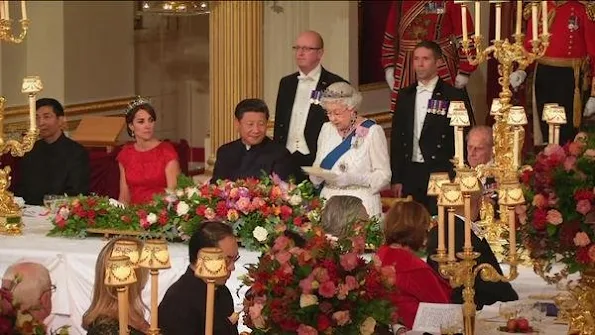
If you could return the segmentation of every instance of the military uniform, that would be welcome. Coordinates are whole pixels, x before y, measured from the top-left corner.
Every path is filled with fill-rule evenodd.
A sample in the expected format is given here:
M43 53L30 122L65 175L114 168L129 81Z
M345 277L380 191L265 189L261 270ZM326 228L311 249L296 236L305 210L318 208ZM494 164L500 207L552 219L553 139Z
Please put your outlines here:
M568 122L560 127L560 145L574 138L577 129L581 123L582 110L586 101L583 91L587 91L587 95L595 96L595 80L591 79L595 73L595 3L587 1L548 1L548 31L551 35L548 46L543 57L537 60L534 73L534 89L538 120L541 120L544 103L557 103L565 108ZM526 50L531 50L532 29L531 6L527 5L524 10L524 15L528 22L525 43ZM540 125L543 139L548 139L548 126L543 120ZM538 8L539 31L542 32L541 21L541 7Z
M391 111L395 110L396 101L399 90L410 85L416 81L416 77L412 62L414 48L421 40L429 40L437 42L441 47L443 54L443 61L438 70L439 78L453 86L457 74L469 75L477 68L470 64L461 48L456 47L462 38L462 30L461 7L452 1L394 1L387 19L382 49L382 65L385 70L390 67L394 67L394 75L395 83L391 95ZM467 25L469 34L474 32L473 23L470 15L467 14Z

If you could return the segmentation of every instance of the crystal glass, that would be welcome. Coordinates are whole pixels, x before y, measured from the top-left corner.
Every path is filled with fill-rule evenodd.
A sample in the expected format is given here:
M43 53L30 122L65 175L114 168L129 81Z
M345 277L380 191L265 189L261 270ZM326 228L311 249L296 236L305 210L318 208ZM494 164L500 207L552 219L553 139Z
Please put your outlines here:
M48 209L51 214L55 214L57 211L60 205L66 202L67 197L63 195L44 195L43 200L44 206Z

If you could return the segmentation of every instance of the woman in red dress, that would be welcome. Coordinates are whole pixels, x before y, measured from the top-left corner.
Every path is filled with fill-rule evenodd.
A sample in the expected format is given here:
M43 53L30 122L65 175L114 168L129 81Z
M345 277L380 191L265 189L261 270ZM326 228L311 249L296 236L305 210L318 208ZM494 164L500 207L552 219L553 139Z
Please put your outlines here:
M168 142L163 142L154 137L154 127L156 119L155 110L148 100L139 97L129 105L126 112L127 133L136 140L132 143L126 144L117 156L120 172L120 190L119 201L125 204L141 204L150 202L155 194L164 193L166 189L171 190L175 189L178 175L180 171L178 156L173 146Z
M415 254L425 243L427 232L430 222L430 215L423 205L411 200L404 200L395 204L386 215L384 231L386 240L385 245L381 246L377 253L383 265L393 265L396 271L396 285L400 293L396 301L401 324L408 329L412 328L418 308L420 302L437 303L450 303L451 289L448 282L442 278L428 265Z

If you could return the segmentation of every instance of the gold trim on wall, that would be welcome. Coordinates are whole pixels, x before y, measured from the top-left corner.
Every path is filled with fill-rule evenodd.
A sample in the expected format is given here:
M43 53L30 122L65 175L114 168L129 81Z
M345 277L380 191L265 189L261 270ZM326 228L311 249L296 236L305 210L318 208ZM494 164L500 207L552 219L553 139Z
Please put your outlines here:
M65 116L75 116L103 112L107 111L124 110L130 101L134 100L134 96L128 97L113 99L96 101L84 103L73 104L65 106ZM4 116L5 120L28 116L29 108L26 104L22 106L7 107L4 111ZM4 126L9 128L9 123ZM14 124L20 124L18 122Z
M385 111L383 112L379 112L367 114L362 115L362 116L373 120L378 124L384 127L384 126L388 125L390 129L390 127L392 122L392 115L390 111ZM274 128L274 120L269 120L267 124L267 130L270 130Z

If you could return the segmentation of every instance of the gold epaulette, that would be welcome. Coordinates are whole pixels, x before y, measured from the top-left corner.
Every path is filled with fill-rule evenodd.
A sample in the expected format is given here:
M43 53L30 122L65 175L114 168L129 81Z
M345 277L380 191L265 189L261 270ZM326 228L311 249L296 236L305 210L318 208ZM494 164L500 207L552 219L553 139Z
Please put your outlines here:
M526 4L523 10L523 18L528 21L531 17L531 6L532 6L530 2Z
M595 2L591 1L578 1L581 3L585 6L585 10L588 17L591 21L595 21Z

